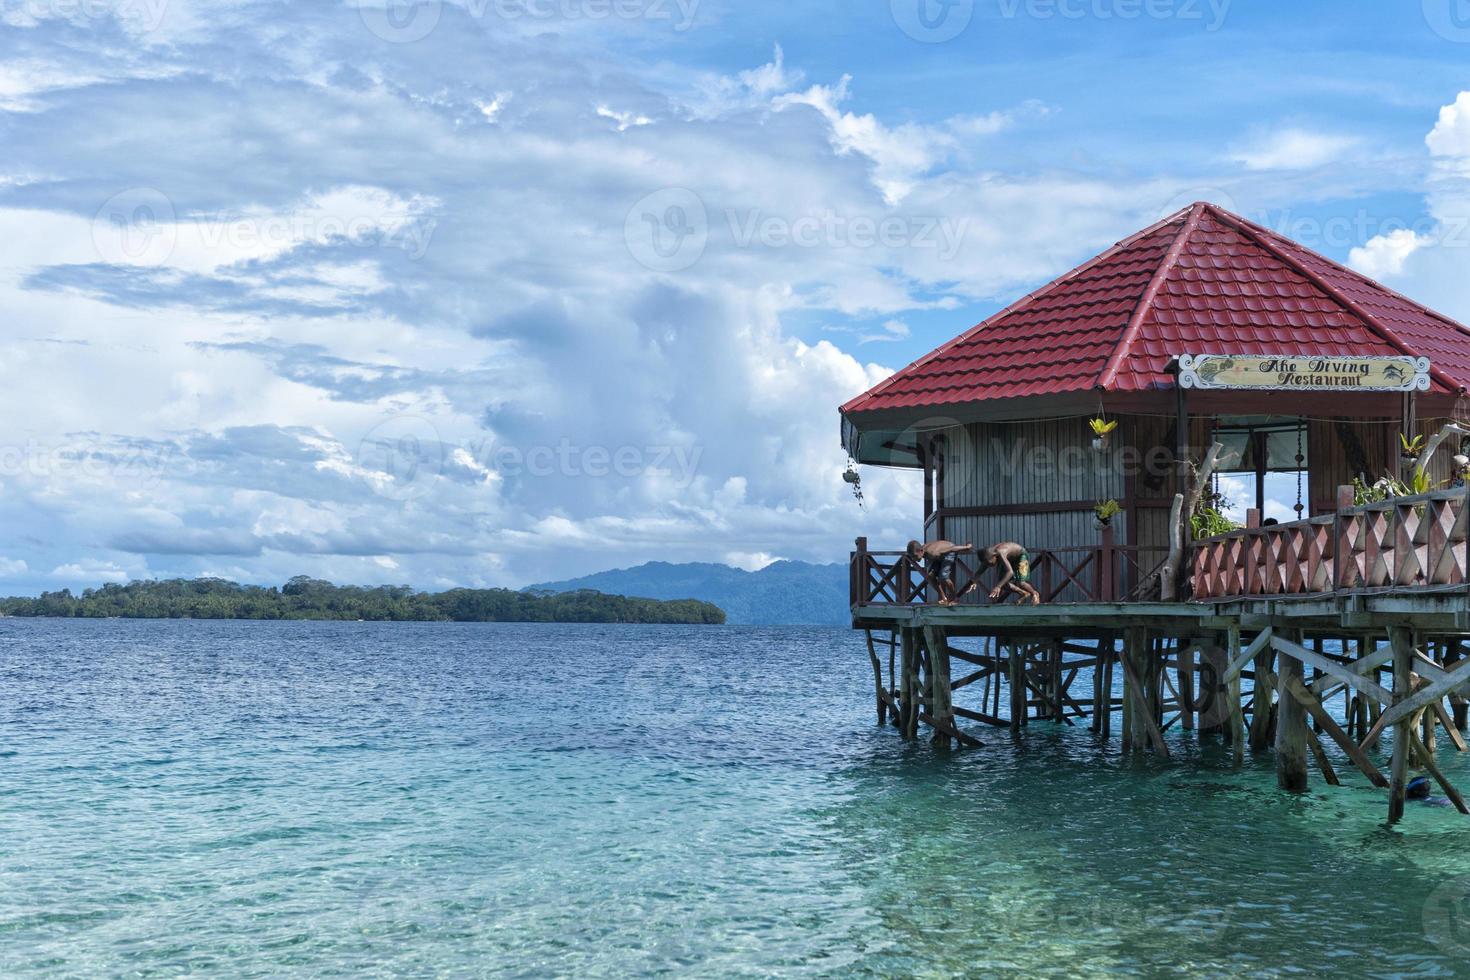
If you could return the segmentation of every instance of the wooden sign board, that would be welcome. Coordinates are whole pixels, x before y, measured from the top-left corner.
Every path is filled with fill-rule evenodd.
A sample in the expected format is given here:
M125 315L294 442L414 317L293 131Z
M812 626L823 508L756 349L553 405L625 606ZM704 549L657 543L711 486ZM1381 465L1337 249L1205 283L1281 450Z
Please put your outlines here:
M1430 386L1430 362L1428 358L1398 357L1353 357L1333 358L1313 356L1287 357L1276 355L1204 355L1183 355L1178 359L1180 387L1213 390L1286 390L1335 392L1404 392L1427 391Z

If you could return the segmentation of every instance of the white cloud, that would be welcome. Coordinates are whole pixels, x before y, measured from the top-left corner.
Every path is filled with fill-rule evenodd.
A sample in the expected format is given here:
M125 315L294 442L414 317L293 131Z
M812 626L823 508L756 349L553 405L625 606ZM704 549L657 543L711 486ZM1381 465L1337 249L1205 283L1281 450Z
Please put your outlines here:
M1355 137L1316 132L1297 128L1287 128L1258 137L1250 143L1233 151L1231 158L1252 170L1300 170L1317 168L1334 162L1360 144L1360 140Z
M1352 249L1349 258L1349 266L1374 279L1384 279L1402 274L1406 261L1416 252L1434 241L1431 237L1421 235L1410 229L1397 229L1387 234L1376 236L1363 246Z
M725 563L750 572L757 572L782 559L778 556L762 552L751 553L743 552L727 552L724 558Z
M838 108L850 98L851 76L845 76L834 86L814 85L803 93L779 96L772 104L778 109L804 105L814 109L830 124L832 144L842 153L861 153L874 163L873 181L890 205L899 202L911 191L919 179L942 161L954 146L953 136L939 129L907 123L894 127L887 126L871 114L858 115Z
M1459 94L1454 102L1441 108L1437 123L1425 139L1432 154L1437 157L1470 158L1470 90Z
M477 100L475 104L485 119L490 122L496 122L500 114L513 98L513 92L497 92L492 100L486 101Z
M28 563L23 560L0 557L0 577L7 578L19 576L24 574L29 571Z
M865 474L866 512L843 481L834 409L890 371L852 356L862 340L905 338L913 312L1012 297L1150 221L1180 183L968 168L972 144L1046 112L1033 106L922 125L851 108L847 84L810 87L778 48L772 63L719 80L665 63L641 71L636 60L549 36L519 40L458 30L459 7L445 5L440 28L419 44L372 44L353 9L268 6L272 40L250 49L251 30L226 21L242 72L184 44L167 53L189 69L160 83L108 85L105 112L86 88L61 88L14 121L6 169L46 179L8 187L0 219L0 300L7 312L7 356L0 360L0 414L25 420L38 464L6 479L0 522L40 530L14 560L90 578L218 571L269 583L303 573L342 580L481 585L542 581L640 561L840 557L856 534L906 540L917 511L916 482L906 475ZM667 188L689 188L709 217L709 245L695 265L673 275L641 266L626 237L633 205ZM727 214L793 223L830 214L844 224L895 220L914 235L893 245L826 234L800 246L733 242ZM794 324L833 323L844 346L794 336ZM111 48L96 51L96 73L113 69ZM334 229L358 217L362 241ZM954 249L931 224L951 221ZM93 218L119 192L117 212Z
M906 339L910 336L910 328L904 321L896 319L891 319L884 322L879 331L862 334L859 339L860 345L875 342L894 342Z
M788 72L786 69L784 51L778 43L774 49L773 61L756 69L742 71L738 75L739 83L754 96L758 98L770 98L790 90L804 81L804 74L799 71Z
M1470 90L1443 107L1425 141L1430 153L1430 168L1423 192L1427 215L1404 222L1412 226L1374 237L1351 253L1349 264L1368 275L1392 278L1395 289L1463 323L1470 323L1470 281L1463 275L1470 252Z
M52 577L63 581L90 585L98 583L124 583L130 579L129 572L109 562L102 562L91 559L85 559L80 561L64 564L53 570Z
M596 110L597 116L615 121L618 133L624 132L631 128L646 126L652 125L653 120L648 116L628 111L616 111L605 105L599 105Z

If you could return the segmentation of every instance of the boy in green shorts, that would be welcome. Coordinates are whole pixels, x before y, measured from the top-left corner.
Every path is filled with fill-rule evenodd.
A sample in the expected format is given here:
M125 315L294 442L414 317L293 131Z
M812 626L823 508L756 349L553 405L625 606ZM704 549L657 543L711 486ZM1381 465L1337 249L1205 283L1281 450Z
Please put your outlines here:
M999 583L990 593L990 600L997 601L1007 592L1020 596L1023 603L1028 599L1033 606L1041 604L1041 593L1030 583L1031 559L1024 546L1013 542L1004 542L981 550L979 556L982 566L997 566L1004 571Z

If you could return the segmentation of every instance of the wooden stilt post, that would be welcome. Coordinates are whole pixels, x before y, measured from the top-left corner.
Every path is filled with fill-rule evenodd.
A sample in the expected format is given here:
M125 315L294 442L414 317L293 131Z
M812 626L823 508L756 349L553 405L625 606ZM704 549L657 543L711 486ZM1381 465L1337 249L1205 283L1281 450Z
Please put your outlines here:
M1278 726L1275 744L1278 785L1281 789L1293 792L1304 792L1307 788L1307 721L1305 709L1288 691L1293 684L1303 683L1304 671L1302 661L1281 652L1278 656ZM1301 642L1299 637L1292 637L1295 642Z
M1104 640L1098 640L1096 648L1097 654L1092 673L1093 689L1093 714L1089 727L1089 731L1095 734L1101 733L1104 727L1103 723L1105 710L1103 679L1105 674L1104 657Z
M1202 645L1200 652L1200 666L1197 693L1200 700L1198 727L1201 735L1223 735L1229 737L1231 729L1232 710L1228 687L1223 678L1231 658L1227 652L1228 638L1213 638Z
M935 721L933 743L948 748L951 740L949 730L954 730L954 718L951 681L951 661L947 637L943 628L925 627L924 632L932 676L932 699L930 712Z
M874 674L877 723L879 727L885 726L887 719L887 705L884 695L883 679L881 663L878 657L873 637L872 630L865 630L867 649Z
M1455 728L1462 733L1466 732L1467 726L1470 722L1470 702L1462 691L1451 694L1450 701L1452 707L1453 721ZM1465 652L1463 644L1459 641L1451 641L1446 656L1446 669L1452 669L1454 665L1464 658Z
M1151 649L1148 629L1140 627L1131 627L1126 630L1125 645L1122 660L1125 678L1125 750L1136 751L1151 747L1156 753L1167 758L1169 754L1161 733L1157 718L1156 684L1158 679L1157 660Z
M1268 646L1255 658L1252 700L1252 715L1249 744L1253 752L1263 751L1270 742L1273 685L1271 667L1275 657L1273 648Z
M1436 728L1438 719L1435 711L1426 711L1423 716L1421 741L1429 757L1428 761L1432 762L1433 757L1437 751L1437 745ZM1436 644L1426 643L1423 646L1425 656L1438 663ZM1420 645L1416 639L1416 649Z
M1230 678L1228 697L1230 713L1230 732L1234 761L1237 766L1242 765L1246 736L1244 722L1240 676L1238 671ZM1232 664L1242 653L1241 631L1238 624L1229 628L1228 641L1229 659Z
M903 737L911 740L917 737L918 711L918 658L916 630L904 627L901 631L901 707L900 726Z
M1013 733L1018 733L1025 722L1027 711L1027 699L1025 675L1025 661L1024 644L1011 640L1007 643L1009 656L1007 662L1010 691L1010 725Z
M1196 644L1191 640L1180 640L1177 646L1176 664L1177 670L1177 686L1181 728L1185 730L1195 730L1195 715L1194 711Z
M1412 730L1412 718L1406 717L1395 725L1390 780L1389 824L1395 823L1402 818L1405 804ZM1395 704L1407 698L1412 691L1413 683L1412 665L1413 661L1412 631L1401 627L1390 628L1390 639L1393 649L1393 694Z
M1051 719L1056 722L1061 722L1065 720L1063 667L1064 657L1062 640L1058 639L1053 641L1050 646L1049 674L1050 678L1050 694L1052 702Z

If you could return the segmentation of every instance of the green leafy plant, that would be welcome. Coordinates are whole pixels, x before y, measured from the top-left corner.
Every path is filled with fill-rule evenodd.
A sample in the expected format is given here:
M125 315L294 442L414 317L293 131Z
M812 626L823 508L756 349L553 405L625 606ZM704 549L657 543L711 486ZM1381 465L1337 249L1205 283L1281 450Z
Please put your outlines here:
M1240 529L1241 525L1228 519L1221 511L1211 507L1201 507L1191 518L1191 524L1194 537L1198 539L1214 537L1232 532Z
M1396 498L1429 494L1434 488L1434 484L1423 466L1415 469L1407 482L1392 476L1386 476L1369 486L1357 477L1353 481L1355 504L1359 506L1381 502Z
M1110 421L1100 418L1092 418L1089 423L1091 429L1097 438L1106 438L1118 428L1119 421Z
M1417 459L1425 449L1426 439L1424 435L1415 436L1411 441L1405 433L1399 433L1404 458Z
M1105 526L1109 525L1114 517L1121 513L1122 509L1118 501L1114 499L1110 499L1096 503L1094 510L1099 524Z

